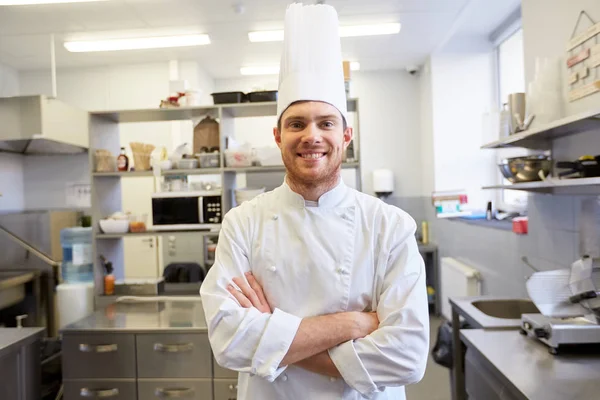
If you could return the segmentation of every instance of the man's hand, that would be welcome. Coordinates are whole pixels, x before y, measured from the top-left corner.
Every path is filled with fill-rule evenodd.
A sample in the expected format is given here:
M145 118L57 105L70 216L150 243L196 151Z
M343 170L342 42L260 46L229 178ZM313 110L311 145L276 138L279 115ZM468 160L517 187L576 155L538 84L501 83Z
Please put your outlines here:
M253 275L251 271L245 273L246 280L240 277L233 278L233 282L240 288L241 292L236 289L232 284L228 285L227 289L238 301L243 308L249 308L254 307L263 313L271 313L272 310L264 295L262 288Z
M356 325L355 330L354 338L357 339L362 338L370 334L375 331L378 327L380 322L376 312L353 312L353 319Z

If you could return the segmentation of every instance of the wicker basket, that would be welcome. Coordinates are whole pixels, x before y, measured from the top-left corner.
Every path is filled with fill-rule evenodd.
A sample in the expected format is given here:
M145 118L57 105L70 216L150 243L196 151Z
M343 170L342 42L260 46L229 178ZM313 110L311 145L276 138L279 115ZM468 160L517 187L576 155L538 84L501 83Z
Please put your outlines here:
M95 172L113 172L117 171L116 159L110 151L101 149L95 151Z

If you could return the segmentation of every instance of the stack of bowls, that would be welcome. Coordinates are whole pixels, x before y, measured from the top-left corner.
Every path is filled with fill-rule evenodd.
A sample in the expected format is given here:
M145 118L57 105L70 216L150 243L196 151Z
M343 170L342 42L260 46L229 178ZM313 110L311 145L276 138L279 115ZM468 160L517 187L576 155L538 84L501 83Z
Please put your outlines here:
M259 195L265 192L265 187L260 188L243 188L235 189L234 193L235 195L235 200L238 205L246 201L250 200Z

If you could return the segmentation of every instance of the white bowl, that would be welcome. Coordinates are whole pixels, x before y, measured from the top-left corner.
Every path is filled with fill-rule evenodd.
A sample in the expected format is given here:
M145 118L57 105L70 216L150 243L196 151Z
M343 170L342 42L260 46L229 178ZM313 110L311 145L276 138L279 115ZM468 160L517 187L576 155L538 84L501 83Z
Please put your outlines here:
M103 232L108 234L127 233L129 229L129 220L104 219L99 221L99 224L102 231Z

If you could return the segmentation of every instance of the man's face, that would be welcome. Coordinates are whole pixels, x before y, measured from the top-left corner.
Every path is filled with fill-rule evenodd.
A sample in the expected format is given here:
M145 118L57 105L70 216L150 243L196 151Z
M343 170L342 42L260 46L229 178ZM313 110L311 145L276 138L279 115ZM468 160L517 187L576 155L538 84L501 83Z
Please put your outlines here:
M342 162L343 152L351 141L353 135L352 128L344 129L342 115L334 106L323 102L311 101L292 104L281 116L281 132L276 127L274 131L275 141L281 150L284 163L289 177L294 180L304 184L318 184L336 177Z

